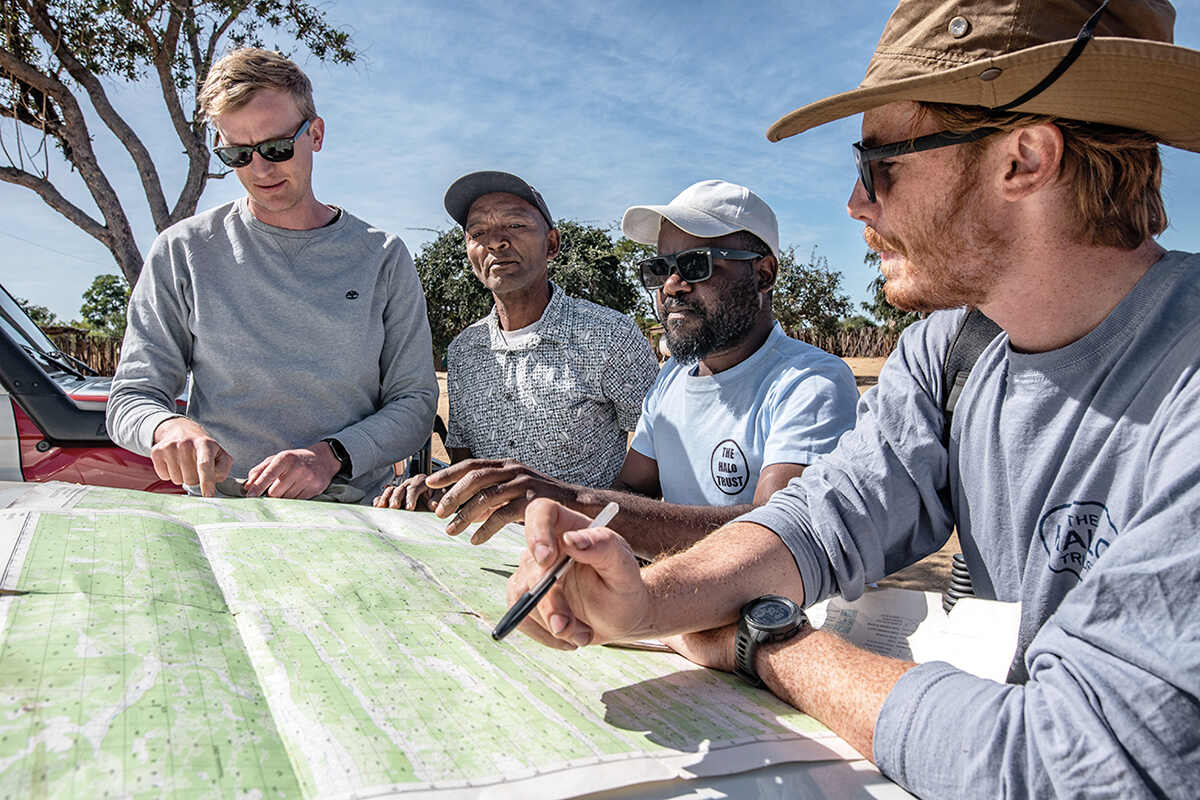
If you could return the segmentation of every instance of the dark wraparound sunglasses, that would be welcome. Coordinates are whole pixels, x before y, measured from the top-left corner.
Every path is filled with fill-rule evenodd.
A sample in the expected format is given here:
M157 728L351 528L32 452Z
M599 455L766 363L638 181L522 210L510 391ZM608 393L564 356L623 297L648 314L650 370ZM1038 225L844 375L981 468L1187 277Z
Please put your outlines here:
M308 129L311 120L305 120L291 137L284 137L264 141L254 145L228 145L214 148L214 152L223 163L234 168L240 168L250 164L254 152L258 152L265 160L276 163L288 161L293 157L295 141Z
M876 201L871 163L880 160L933 149L975 141L1002 130L994 127L985 127L960 133L945 131L903 141L868 148L860 141L852 145L859 178L871 203ZM1082 26L1071 49L1041 81L1012 101L990 109L993 112L1005 112L1024 104L1041 93L1058 79L1080 55L1091 40L1095 29L1111 0L1104 0L1097 9Z
M701 247L663 255L643 260L638 263L641 280L647 291L654 291L665 285L672 272L678 272L681 279L689 283L701 282L710 278L713 270L713 259L739 260L750 261L765 258L763 254L748 251L713 247Z
M1000 131L1000 128L984 127L969 131L958 133L947 131L922 136L914 139L891 143L874 147L864 147L861 141L852 144L859 178L871 203L875 203L876 199L871 162L918 152L975 141Z

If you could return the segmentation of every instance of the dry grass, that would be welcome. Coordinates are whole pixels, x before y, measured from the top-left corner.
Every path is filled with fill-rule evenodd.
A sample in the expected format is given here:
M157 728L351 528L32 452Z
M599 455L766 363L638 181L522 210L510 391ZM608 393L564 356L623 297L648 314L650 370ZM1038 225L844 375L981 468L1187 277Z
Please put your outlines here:
M887 358L842 358L853 370L860 393L876 383L881 369Z
M438 371L436 374L439 390L437 413L445 423L449 421L448 408L448 396L445 371ZM433 440L433 458L449 463L449 458L443 443L436 435Z

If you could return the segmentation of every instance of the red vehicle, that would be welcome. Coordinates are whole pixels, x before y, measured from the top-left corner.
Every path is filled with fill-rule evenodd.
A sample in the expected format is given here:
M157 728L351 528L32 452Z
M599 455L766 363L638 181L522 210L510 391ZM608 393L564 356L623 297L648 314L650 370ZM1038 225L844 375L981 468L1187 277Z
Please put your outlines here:
M111 377L100 376L84 364L59 350L0 285L0 480L31 481L59 481L182 494L182 488L158 478L149 459L118 447L109 438L105 425L105 407L111 387ZM179 399L181 413L186 409L186 400Z

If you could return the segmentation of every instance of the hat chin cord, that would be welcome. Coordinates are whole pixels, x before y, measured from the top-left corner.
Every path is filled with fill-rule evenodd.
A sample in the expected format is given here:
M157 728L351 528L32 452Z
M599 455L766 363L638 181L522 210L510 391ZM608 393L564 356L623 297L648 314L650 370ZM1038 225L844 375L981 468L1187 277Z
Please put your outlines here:
M1071 49L1046 77L1029 90L1012 101L1001 106L990 109L994 111L1008 111L1029 101L1041 93L1055 82L1074 62L1081 54L1093 37L1094 30L1111 0L1103 0L1100 6L1085 23L1077 36Z

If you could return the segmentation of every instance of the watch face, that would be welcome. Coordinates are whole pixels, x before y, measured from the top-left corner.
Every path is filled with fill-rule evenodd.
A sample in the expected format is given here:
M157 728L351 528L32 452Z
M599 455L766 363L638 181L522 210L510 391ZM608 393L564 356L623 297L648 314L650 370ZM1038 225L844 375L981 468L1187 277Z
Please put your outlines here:
M749 611L747 615L750 621L758 627L766 629L772 629L791 623L799 610L795 604L783 598L764 598L757 602Z

